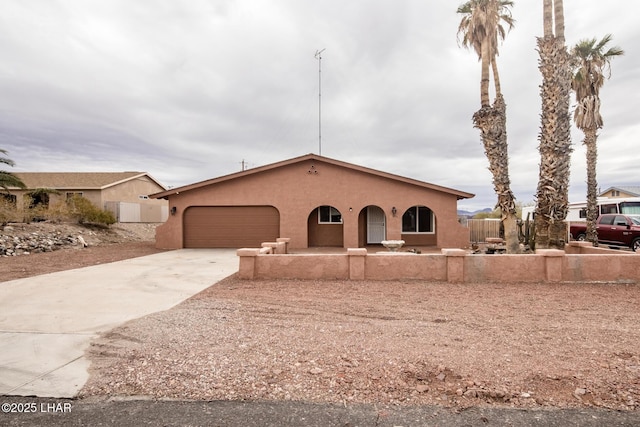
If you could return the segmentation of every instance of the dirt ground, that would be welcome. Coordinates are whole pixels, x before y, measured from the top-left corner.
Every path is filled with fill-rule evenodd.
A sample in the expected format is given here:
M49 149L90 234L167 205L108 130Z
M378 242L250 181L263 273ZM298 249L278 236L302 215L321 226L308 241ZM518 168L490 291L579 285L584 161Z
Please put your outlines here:
M590 284L462 285L418 282L276 281L243 281L231 276L170 310L129 322L96 341L89 353L94 369L82 395L145 395L161 398L208 400L298 400L314 402L408 405L552 407L600 407L621 410L637 410L640 402L640 291L637 285Z
M76 236L82 236L88 245L86 248L80 245L73 246L51 252L46 252L6 257L0 257L0 282L6 281L59 271L112 262L130 258L162 252L154 247L154 240L156 224L120 224L114 225L107 229L96 227L88 227L72 224L43 222L28 224L12 224L12 235L28 234L36 232L41 233L55 231Z
M640 286L636 284L454 284L413 281L368 282L330 281L244 281L231 276L170 310L133 320L95 340L87 355L92 361L91 376L80 396L148 396L171 399L297 401L349 404L412 405L433 404L457 408L492 406L577 408L597 407L621 410L640 410ZM2 280L138 256L158 252L142 234L128 231L85 248L0 259Z

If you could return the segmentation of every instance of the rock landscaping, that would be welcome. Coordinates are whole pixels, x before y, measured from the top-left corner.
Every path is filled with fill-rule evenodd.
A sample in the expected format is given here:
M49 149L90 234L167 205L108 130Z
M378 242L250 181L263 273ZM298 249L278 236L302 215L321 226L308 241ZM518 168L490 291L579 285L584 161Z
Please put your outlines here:
M63 248L80 245L78 237L68 233L64 233L59 230L43 231L25 232L23 227L5 226L0 237L0 255L5 257L9 256L28 255L33 253L50 252Z
M107 228L86 226L70 223L39 222L28 224L12 224L0 228L0 282L8 281L63 270L83 267L161 252L163 251L155 248L154 237L156 224L115 224Z

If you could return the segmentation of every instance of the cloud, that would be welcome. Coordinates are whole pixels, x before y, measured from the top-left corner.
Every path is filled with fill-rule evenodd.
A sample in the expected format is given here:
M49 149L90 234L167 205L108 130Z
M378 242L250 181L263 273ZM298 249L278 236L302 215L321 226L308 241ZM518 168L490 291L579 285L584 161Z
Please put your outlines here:
M322 48L322 155L478 194L475 198L460 203L473 208L493 207L495 198L478 131L472 127L471 116L479 107L479 65L475 54L459 47L456 38L458 19L455 3L411 0L384 2L326 0L321 2L279 1L158 0L153 2L74 0L21 2L14 0L5 2L0 20L0 48L4 55L0 67L0 147L8 150L19 171L145 170L167 185L177 186L237 171L243 161L254 167L319 150L319 64L313 53ZM567 42L613 32L614 42L625 49L626 56L614 59L612 77L602 90L604 127L600 133L599 179L603 187L638 183L634 177L637 97L631 96L640 86L638 53L635 44L640 32L632 19L635 5L587 0L577 5L565 3ZM517 22L501 49L499 64L507 106L511 180L517 199L532 202L537 182L539 156L537 152L540 107L536 39L542 32L542 10L538 2L517 2L512 12ZM580 132L574 132L571 195L573 199L584 198L584 164Z

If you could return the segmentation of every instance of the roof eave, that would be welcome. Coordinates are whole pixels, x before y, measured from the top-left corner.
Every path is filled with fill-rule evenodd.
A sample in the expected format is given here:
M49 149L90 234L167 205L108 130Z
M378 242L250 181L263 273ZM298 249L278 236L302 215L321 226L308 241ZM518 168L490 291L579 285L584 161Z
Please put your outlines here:
M165 186L161 184L149 174L145 172L142 172L138 174L118 181L110 183L98 188L102 190L108 188L133 180L146 176L165 191L168 189Z
M457 200L473 198L475 194L464 192L446 187L436 185L390 173L377 170L326 157L313 154L305 155L274 163L214 178L161 192L155 193L148 196L152 198L165 199L172 195L176 195L182 192L188 191L238 178L249 175L308 160L316 160L374 175L426 188L451 194L456 196Z

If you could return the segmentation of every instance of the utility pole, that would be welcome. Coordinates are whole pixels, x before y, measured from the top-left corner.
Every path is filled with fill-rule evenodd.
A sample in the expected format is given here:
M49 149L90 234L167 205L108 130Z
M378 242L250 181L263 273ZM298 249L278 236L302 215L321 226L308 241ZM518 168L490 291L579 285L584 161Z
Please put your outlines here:
M327 49L316 50L315 58L318 60L319 70L318 76L319 82L319 95L318 99L319 103L318 118L319 126L318 124L319 129L318 133L319 141L319 155L323 155L321 153L322 144L321 143L321 62L322 58L321 54Z

